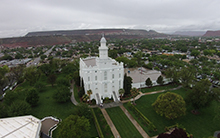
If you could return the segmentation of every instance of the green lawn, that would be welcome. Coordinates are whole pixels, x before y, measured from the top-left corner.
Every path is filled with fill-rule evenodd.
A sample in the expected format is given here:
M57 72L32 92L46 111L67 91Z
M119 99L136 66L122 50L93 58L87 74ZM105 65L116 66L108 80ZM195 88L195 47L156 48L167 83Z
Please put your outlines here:
M187 107L187 111L185 116L181 118L174 120L169 120L164 117L159 116L154 110L151 105L161 93L160 94L156 94L148 95L142 97L138 100L136 102L136 106L150 121L154 123L158 130L158 134L164 132L164 127L169 126L176 124L176 123L180 124L186 128L187 132L192 133L194 138L201 138L205 137L212 136L215 130L216 131L220 129L219 127L218 129L218 124L213 122L213 119L215 115L214 112L214 108L218 105L220 105L220 103L216 101L212 102L211 106L203 109L200 109L200 115L195 115L191 113L192 107L188 106ZM183 89L184 88L177 90L171 92L173 92L177 93L185 97L186 93L190 91L191 90ZM150 136L155 135L149 133Z
M124 113L120 108L121 107L116 107L112 108L107 108L106 110L115 126L119 133L122 138L138 138L142 137L142 136L135 127L130 121Z
M141 89L141 92L146 93L156 91L162 90L166 90L178 87L178 85L170 84L169 85L159 86L153 86L155 87Z
M114 137L109 126L109 130L106 126L108 125L100 109L99 108L95 108L93 109L95 113L101 129L103 134L105 138L110 138Z
M39 93L39 101L37 106L32 108L31 114L36 117L40 119L41 119L47 116L53 116L59 118L63 120L70 115L73 114L76 109L75 107L77 107L69 100L68 102L64 103L58 103L52 98L54 90L55 92L56 90L56 86L55 84L53 88L50 83L48 85L46 76L43 75L40 79L40 81L44 83L46 85L46 89L42 92ZM18 96L19 99L24 99L25 97L25 90L34 86L30 86L28 82L23 82L19 87L23 89L24 93ZM98 136L98 132L97 131L93 119L91 122L90 120L91 127L90 131L91 137L96 137ZM57 129L60 129L58 128L54 131L53 136L54 137L56 138L57 133ZM58 74L57 78L58 78L65 75L62 74ZM75 91L77 91L77 87L75 85L74 90Z

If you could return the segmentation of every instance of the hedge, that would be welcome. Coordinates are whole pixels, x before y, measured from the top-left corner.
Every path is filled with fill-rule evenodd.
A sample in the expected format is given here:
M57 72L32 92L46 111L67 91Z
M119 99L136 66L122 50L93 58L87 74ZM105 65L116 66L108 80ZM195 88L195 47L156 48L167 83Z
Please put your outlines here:
M132 102L128 102L129 108L130 106L133 110L134 109L135 112L139 114L138 115L143 119L144 123L145 121L148 125L149 129L156 131L156 126L147 118L132 104L130 103Z
M100 138L104 138L104 136L101 129L96 116L93 109L91 107L91 111L95 121L96 127L98 131L99 135Z

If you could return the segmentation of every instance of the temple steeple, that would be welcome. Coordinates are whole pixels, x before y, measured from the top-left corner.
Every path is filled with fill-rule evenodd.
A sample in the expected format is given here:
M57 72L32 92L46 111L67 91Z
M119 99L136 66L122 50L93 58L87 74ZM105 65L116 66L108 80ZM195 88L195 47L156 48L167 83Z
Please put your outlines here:
M104 36L105 35L103 35L100 41L99 54L100 59L108 59L108 47L106 45L106 40Z

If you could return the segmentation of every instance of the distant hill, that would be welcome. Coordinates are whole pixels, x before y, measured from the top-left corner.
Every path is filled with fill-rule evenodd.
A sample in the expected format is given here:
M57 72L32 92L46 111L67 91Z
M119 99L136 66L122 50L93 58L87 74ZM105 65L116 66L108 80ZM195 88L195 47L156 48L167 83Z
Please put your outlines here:
M102 34L105 34L106 39L132 39L151 38L162 37L166 37L169 35L165 34L159 33L153 30L147 31L148 30L128 29L88 29L84 30L68 30L50 31L34 32L30 32L26 35L23 37L8 38L4 38L0 39L0 46L11 47L22 47L37 46L52 45L68 43L75 42L91 41L95 41L99 40Z
M177 31L173 33L173 35L177 35L188 36L202 36L207 32L203 31Z
M215 36L220 37L220 30L216 31L208 31L202 36L205 37L217 37Z

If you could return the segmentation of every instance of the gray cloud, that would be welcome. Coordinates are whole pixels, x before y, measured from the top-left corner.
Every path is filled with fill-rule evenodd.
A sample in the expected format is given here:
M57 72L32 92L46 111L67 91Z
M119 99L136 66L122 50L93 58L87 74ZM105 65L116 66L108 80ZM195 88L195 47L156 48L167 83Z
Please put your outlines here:
M220 11L219 9L220 1L218 0L176 0L110 0L61 0L1 0L0 10L1 8L0 19L1 19L0 26L0 37L5 37L20 36L24 35L28 32L33 31L58 30L80 29L113 28L128 28L145 29L147 30L152 29L161 32L171 32L179 30L220 30Z

